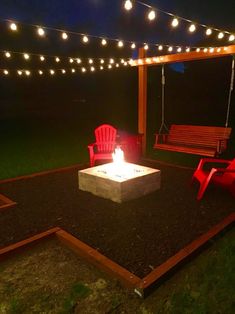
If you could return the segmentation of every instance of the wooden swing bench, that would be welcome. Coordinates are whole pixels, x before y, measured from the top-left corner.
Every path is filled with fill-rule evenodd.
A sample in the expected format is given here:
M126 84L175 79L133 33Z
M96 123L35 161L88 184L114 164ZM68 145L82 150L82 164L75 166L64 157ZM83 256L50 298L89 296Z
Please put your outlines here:
M182 125L175 125L175 124L171 126L168 134L156 134L156 140L154 146L155 149L173 151L186 153L213 157L217 156L226 150L227 146L227 142L230 136L232 128L208 126Z

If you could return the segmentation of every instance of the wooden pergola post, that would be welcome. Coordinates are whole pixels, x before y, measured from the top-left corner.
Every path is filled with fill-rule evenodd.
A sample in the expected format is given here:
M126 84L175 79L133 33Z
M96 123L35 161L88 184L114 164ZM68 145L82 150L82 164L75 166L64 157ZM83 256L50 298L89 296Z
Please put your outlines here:
M146 130L147 120L147 65L140 65L138 68L139 85L138 94L138 132L139 134L143 134L142 141L142 154L145 155L146 153L146 134L147 128ZM145 52L144 48L140 48L138 57L141 59L145 58Z

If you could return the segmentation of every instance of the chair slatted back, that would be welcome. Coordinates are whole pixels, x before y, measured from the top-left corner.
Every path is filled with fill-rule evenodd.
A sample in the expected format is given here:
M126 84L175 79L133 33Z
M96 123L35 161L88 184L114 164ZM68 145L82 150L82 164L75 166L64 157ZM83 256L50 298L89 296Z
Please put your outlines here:
M95 129L95 136L96 140L97 150L99 153L108 153L113 152L115 148L116 142L117 129L112 126L107 124L103 124Z

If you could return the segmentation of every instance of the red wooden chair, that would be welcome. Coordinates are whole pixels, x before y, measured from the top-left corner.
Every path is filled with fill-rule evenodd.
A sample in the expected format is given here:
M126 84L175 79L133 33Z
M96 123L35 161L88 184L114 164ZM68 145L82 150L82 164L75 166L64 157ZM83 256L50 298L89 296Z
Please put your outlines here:
M192 177L192 182L196 181L195 180L199 181L200 185L199 191L197 196L197 200L200 200L203 196L206 189L209 183L212 182L217 185L228 189L235 197L235 158L232 160L227 160L208 158L202 158L200 161L198 166ZM206 163L216 163L227 164L227 168L214 168L214 167L207 171L207 170L203 169L203 168Z
M90 158L90 167L94 167L96 159L97 160L101 160L112 159L112 152L113 154L115 148L116 142L117 128L116 130L113 126L106 124L102 124L104 125L101 125L95 129L95 136L96 142L92 144L88 145L89 152Z

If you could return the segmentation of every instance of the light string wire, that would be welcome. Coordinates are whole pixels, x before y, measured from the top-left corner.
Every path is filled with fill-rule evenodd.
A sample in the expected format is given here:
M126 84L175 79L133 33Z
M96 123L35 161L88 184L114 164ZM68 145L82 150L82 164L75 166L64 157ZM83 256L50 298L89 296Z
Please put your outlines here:
M209 28L214 30L218 32L222 32L226 34L233 35L235 35L232 32L225 30L220 29L215 27L206 25L198 22L194 22L193 20L182 17L176 14L174 14L170 12L157 8L151 5L145 3L145 2L138 0L136 0L134 1L140 5L147 7L148 9L157 10L155 11L160 12L165 14L174 18L177 18L184 21L198 25L204 28Z

